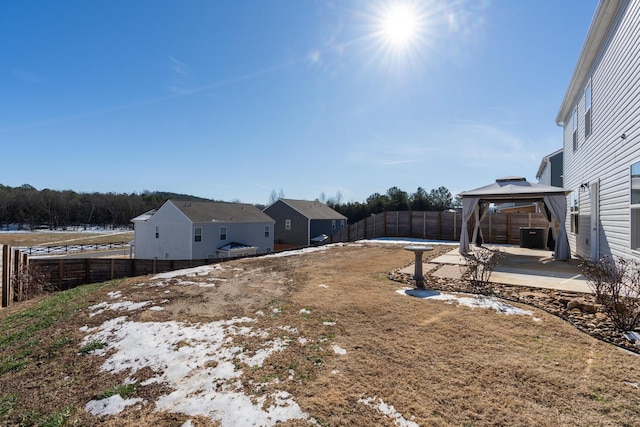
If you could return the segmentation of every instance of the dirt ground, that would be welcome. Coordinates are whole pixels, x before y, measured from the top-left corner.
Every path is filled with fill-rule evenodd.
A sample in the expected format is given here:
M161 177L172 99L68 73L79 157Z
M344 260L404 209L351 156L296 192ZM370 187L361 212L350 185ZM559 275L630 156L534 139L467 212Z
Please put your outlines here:
M180 425L190 418L194 427L222 425L207 418L154 412L152 404L129 408L118 415L98 418L83 411L84 405L109 384L120 384L127 375L101 372L102 357L77 353L84 335L79 328L99 325L118 315L108 311L89 317L88 306L108 300L107 293L118 291L131 302L166 298L163 311L142 310L126 314L130 319L147 322L180 321L194 324L245 316L253 317L262 330L285 330L294 328L309 341L272 354L260 368L243 369L242 381L248 393L255 393L255 382L264 383L265 392L276 387L291 394L302 409L323 426L388 426L403 425L440 426L459 425L562 426L640 425L640 358L582 333L569 324L541 310L525 306L533 315L504 315L488 309L466 307L440 301L414 298L395 292L405 285L389 280L388 273L413 261L413 255L396 245L350 244L312 253L290 256L238 260L223 264L225 268L190 280L216 284L211 287L197 287L169 278L163 287L153 286L148 276L98 286L73 298L74 314L31 336L37 347L24 367L0 375L0 400L11 391L12 405L0 405L0 420L10 425L28 425L29 414L50 414L68 407L68 425ZM5 335L28 327L30 320L16 321L22 310L39 304L35 300L0 312L0 325ZM137 388L131 395L153 401L153 396L167 392L161 384ZM8 360L23 348L12 342L1 350L3 360ZM262 337L243 337L245 348L257 346ZM292 426L313 424L302 419L279 424ZM343 354L331 350L332 345L344 350ZM54 346L64 337L68 343Z

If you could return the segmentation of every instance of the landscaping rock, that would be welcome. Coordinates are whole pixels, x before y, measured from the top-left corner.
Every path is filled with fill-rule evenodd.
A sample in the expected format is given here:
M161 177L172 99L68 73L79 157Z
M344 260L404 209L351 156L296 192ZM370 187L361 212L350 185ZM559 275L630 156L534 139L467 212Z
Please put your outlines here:
M527 304L545 311L567 321L580 330L595 338L640 354L640 342L627 340L619 333L603 311L602 305L598 304L594 295L546 289L542 289L492 283L489 292L494 296L510 301ZM425 277L425 283L427 287L438 290L452 292L473 293L470 283L464 279L446 279L427 273ZM410 275L401 273L397 270L387 275L391 280L415 287L415 282ZM442 254L434 253L427 258L432 259Z

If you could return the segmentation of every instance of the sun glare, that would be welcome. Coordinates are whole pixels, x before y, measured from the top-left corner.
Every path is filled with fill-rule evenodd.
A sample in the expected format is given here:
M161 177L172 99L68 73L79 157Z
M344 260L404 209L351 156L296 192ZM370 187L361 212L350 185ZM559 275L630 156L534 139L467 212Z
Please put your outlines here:
M426 6L428 2L418 2L414 0L392 0L379 4L374 13L372 23L371 40L384 67L398 68L404 64L415 64L419 61L427 44L427 35L431 19Z
M389 43L397 47L401 47L405 46L413 40L416 36L418 29L418 13L408 4L400 4L399 3L391 6L382 17L382 35L386 38Z

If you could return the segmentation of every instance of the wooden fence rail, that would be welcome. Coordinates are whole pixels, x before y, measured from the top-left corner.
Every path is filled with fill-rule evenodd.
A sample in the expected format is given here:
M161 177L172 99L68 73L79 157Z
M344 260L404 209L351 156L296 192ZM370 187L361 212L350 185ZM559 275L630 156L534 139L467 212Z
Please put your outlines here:
M370 239L382 237L400 237L455 241L459 241L462 224L461 212L447 212L425 211L416 212L404 211L377 213L349 226L330 237L330 243L353 241L363 239ZM549 223L543 214L526 212L524 213L489 213L481 223L481 227L485 243L520 244L520 227L538 227L547 228ZM470 236L473 230L474 223L472 220L468 227Z
M4 245L2 253L2 308L10 305L17 297L13 292L11 282L22 269L28 266L42 273L56 290L64 290L87 284L122 278L153 274L221 262L230 259L174 260L162 260L107 258L29 258L28 255ZM375 214L349 226L330 237L326 243L345 242L383 237L399 237L459 241L462 221L460 212L419 212L401 211ZM548 227L549 223L543 215L538 213L489 213L481 225L485 243L519 244L520 227ZM471 234L474 221L468 226Z

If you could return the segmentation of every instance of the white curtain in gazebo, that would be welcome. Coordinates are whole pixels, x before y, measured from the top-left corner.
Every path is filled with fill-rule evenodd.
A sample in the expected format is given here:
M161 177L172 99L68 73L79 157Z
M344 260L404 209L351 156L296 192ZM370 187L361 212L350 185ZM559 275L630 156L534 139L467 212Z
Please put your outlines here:
M570 248L569 246L565 223L567 208L566 196L563 194L558 195L544 196L544 202L551 212L552 215L559 224L559 230L555 244L555 251L554 255L556 259L563 260L567 260L571 258Z
M481 223L486 217L489 211L490 202L484 201L478 201L477 207L474 211L475 217L475 224L471 244L475 244L480 245L484 242L484 238L481 227ZM480 244L477 243L478 235L480 236Z
M474 212L475 212L479 202L481 198L471 197L467 197L462 200L463 204L462 213L462 223L460 237L460 244L459 251L462 255L469 251L469 237L467 224Z

